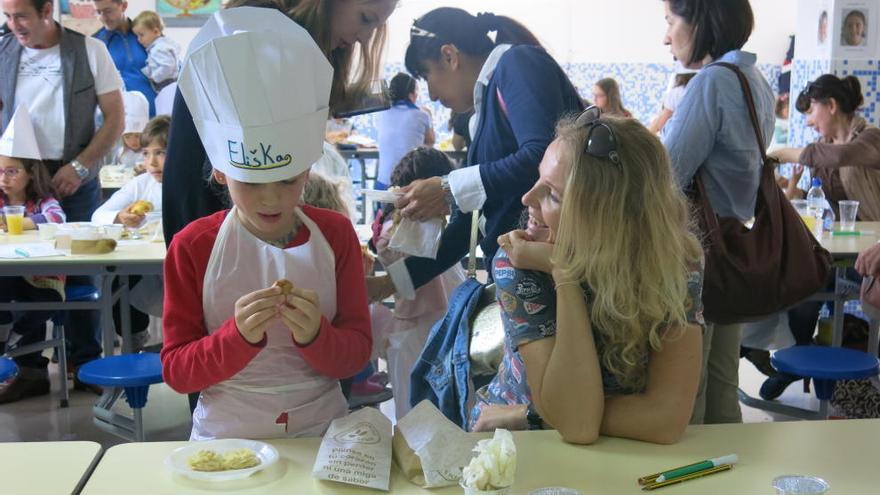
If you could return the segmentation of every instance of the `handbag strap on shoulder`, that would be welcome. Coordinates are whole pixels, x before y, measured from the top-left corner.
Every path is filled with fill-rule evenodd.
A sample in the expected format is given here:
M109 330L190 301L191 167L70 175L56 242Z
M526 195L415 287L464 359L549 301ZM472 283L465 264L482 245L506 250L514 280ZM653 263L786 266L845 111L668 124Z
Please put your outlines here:
M766 153L766 148L763 137L761 134L756 108L749 83L745 75L737 65L725 62L716 62L709 65L715 65L729 69L735 73L739 80L740 84L749 113L752 125L762 158L762 162L766 162L767 158Z
M476 279L476 248L478 241L480 210L476 210L472 212L469 251L467 277L472 279Z

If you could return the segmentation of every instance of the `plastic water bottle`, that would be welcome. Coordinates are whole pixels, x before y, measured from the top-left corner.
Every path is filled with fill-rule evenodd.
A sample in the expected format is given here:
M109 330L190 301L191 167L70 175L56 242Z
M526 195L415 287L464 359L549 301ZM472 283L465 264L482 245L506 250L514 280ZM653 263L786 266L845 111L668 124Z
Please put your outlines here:
M812 178L811 186L807 194L807 210L810 217L815 218L814 234L818 237L825 226L824 215L826 202L824 193L822 189L822 183L820 178Z

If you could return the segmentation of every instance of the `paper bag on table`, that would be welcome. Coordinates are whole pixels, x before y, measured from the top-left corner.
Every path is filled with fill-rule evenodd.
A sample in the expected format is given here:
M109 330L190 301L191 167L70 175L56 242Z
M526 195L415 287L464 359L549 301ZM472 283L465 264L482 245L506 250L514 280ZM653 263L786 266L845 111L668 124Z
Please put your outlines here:
M385 490L389 490L391 461L391 421L375 408L365 408L345 417L334 420L323 438L312 473L314 478Z
M421 222L416 221L406 218L401 220L389 242L389 248L414 256L436 259L440 244L440 240L444 225L444 219L440 217Z
M117 245L116 240L111 239L83 240L73 239L70 243L71 254L106 254L114 251Z
M431 402L424 400L397 422L393 439L393 457L407 479L418 485L426 487L436 487L457 485L461 479L463 467L467 466L473 456L472 451L477 441L446 418Z

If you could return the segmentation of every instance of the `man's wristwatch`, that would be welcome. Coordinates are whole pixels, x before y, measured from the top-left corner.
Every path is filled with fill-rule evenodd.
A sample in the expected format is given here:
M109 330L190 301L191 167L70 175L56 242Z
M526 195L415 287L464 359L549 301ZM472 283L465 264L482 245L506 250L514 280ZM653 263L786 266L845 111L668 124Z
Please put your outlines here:
M70 163L73 168L81 180L85 179L90 173L89 169L77 160L70 161Z
M452 193L448 175L443 175L445 176L441 176L441 187L444 193L447 204L451 209L455 204L455 199L453 193Z

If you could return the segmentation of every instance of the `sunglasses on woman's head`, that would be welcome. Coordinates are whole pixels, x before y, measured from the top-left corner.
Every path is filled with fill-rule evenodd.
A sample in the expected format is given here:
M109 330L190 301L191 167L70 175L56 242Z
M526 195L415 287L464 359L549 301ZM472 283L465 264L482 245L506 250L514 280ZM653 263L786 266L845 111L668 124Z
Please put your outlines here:
M416 20L410 30L411 37L437 38L436 34L419 27L415 24Z
M587 128L588 132L584 149L585 153L594 157L607 159L616 165L620 166L617 141L612 128L606 123L601 120L601 110L595 106L590 106L581 113L577 118L575 122L575 126Z
M796 100L795 105L796 110L803 114L808 111L811 105L811 100L816 97L813 95L817 92L827 93L828 88L827 88L820 84L818 84L814 81L808 81L804 88L799 94Z

